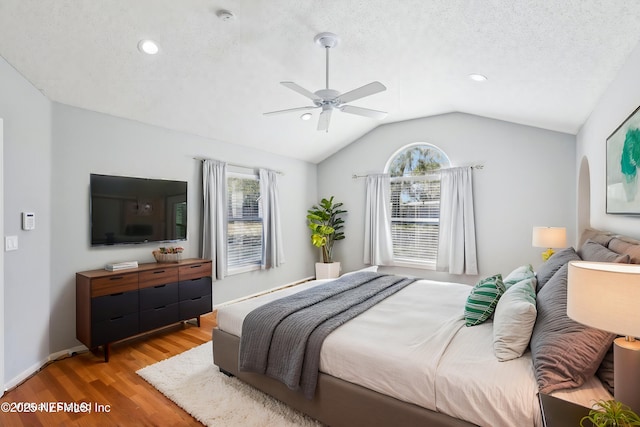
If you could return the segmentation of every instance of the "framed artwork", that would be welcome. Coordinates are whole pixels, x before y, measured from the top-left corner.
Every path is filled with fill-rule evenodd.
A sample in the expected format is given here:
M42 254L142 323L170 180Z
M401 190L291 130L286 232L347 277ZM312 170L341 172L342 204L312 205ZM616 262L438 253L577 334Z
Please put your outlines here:
M640 215L640 187L638 174L640 166L640 106L607 138L606 145L606 214Z

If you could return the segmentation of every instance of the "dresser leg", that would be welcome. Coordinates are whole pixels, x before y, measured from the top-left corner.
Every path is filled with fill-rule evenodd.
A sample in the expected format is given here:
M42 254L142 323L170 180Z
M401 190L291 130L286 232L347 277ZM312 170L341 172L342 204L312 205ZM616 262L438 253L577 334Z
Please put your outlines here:
M200 327L200 316L197 316L196 319L197 323L197 327Z
M108 363L109 361L110 343L108 343L103 346L104 348L104 359L105 363Z

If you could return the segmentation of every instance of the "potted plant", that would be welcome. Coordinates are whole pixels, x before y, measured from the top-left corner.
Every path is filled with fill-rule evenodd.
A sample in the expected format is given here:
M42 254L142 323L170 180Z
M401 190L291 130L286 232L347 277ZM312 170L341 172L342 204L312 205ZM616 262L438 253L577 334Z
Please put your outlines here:
M582 418L580 424L583 427L590 425L589 423L585 424L586 421L591 421L592 425L599 427L621 427L640 426L640 417L627 406L615 400L600 400L594 404L593 409L590 410L589 415Z
M334 197L327 199L323 198L319 204L313 206L307 212L308 225L311 230L311 241L313 245L321 249L323 263L316 263L316 279L339 277L340 267L340 262L333 262L333 246L336 241L344 239L346 235L342 232L344 221L340 216L348 211L340 209L344 203L333 203Z

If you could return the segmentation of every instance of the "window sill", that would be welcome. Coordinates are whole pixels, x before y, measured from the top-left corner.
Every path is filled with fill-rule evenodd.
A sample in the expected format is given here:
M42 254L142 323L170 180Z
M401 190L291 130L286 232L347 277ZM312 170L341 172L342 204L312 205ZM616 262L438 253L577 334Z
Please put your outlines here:
M252 266L248 266L237 268L231 269L227 271L227 276L230 276L244 273L261 269L260 265L250 265Z
M434 271L436 270L436 266L435 262L420 262L410 261L404 260L394 259L389 266L398 267L404 267L409 268L429 270Z

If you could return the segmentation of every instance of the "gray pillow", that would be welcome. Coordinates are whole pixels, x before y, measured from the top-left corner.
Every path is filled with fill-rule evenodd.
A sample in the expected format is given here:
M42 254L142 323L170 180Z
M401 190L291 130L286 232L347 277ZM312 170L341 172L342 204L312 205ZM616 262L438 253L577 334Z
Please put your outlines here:
M570 261L577 260L581 260L581 259L572 246L561 250L555 253L545 262L539 267L536 273L537 283L536 292L539 292L549 280L559 269Z
M587 379L594 375L615 337L613 334L583 325L569 318L566 313L567 279L568 266L566 264L558 270L537 295L537 316L530 344L535 373L540 392L545 393L550 393L557 390L581 386Z
M603 262L622 263L630 263L630 256L627 254L619 254L607 248L602 245L591 240L587 240L577 252L581 259L587 261Z

